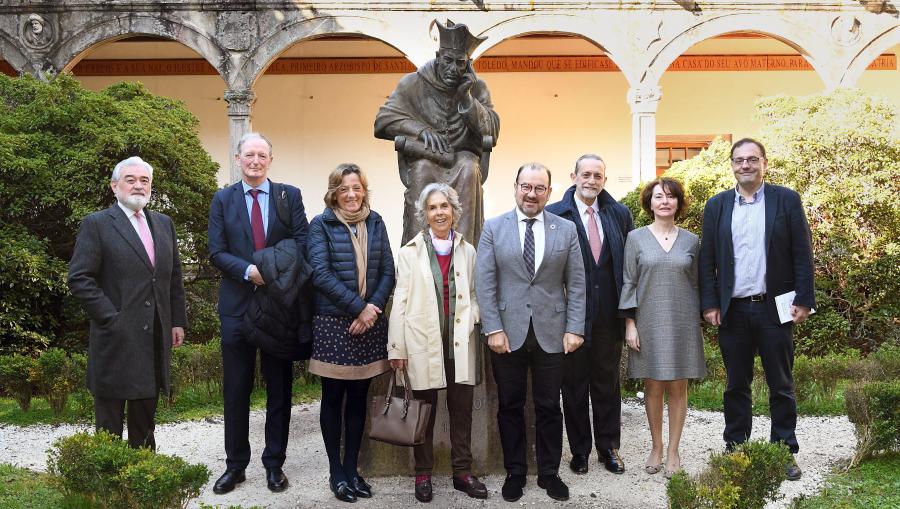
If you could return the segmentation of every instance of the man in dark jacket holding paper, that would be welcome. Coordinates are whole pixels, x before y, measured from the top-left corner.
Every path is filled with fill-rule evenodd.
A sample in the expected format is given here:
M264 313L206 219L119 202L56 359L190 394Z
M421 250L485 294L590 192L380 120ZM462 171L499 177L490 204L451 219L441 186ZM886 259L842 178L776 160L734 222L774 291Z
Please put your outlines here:
M814 270L810 231L799 194L789 188L763 183L767 165L765 148L756 140L746 138L735 142L731 150L731 162L737 185L712 197L705 205L699 271L703 317L710 324L719 327L719 344L727 374L727 386L724 396L725 429L723 435L728 449L749 440L752 426L751 386L755 353L759 353L769 386L771 419L770 441L785 443L794 454L799 448L795 432L797 416L792 370L794 350L793 325L805 321L814 306ZM789 317L780 318L775 303L776 298L795 291ZM798 480L803 473L795 461L787 466L787 479Z

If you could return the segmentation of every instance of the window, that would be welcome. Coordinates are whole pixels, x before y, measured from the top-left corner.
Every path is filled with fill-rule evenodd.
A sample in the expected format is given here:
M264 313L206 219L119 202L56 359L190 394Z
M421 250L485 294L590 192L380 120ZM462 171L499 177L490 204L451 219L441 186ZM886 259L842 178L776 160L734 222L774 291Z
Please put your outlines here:
M656 172L657 176L663 173L676 162L693 158L710 145L714 139L720 137L729 142L733 139L731 134L711 134L709 135L658 135L656 143Z

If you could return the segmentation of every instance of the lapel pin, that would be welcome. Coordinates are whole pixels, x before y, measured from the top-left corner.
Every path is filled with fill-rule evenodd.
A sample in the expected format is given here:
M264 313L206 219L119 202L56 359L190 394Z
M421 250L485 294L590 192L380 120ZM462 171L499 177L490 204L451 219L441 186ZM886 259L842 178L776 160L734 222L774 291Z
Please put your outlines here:
M548 227L552 230L556 228L556 225L554 224L552 224Z

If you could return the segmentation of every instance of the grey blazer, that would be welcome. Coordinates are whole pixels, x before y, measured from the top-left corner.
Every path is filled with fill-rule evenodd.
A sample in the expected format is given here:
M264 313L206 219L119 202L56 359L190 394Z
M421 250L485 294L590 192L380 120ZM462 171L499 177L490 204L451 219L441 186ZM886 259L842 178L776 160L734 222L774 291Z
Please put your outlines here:
M476 257L476 293L481 311L482 329L485 333L503 330L508 336L511 351L521 348L525 341L531 320L539 344L546 353L563 353L563 335L567 332L584 336L586 292L584 266L576 228L572 222L545 211L545 247L542 262L533 279L529 277L524 261L517 223L517 216L514 210L485 222Z
M123 211L115 204L109 208L89 215L82 221L69 267L68 284L71 292L90 317L90 334L87 373L87 387L94 396L125 400L154 398L161 389L165 394L169 388L169 366L172 326L186 327L185 298L175 228L169 216L144 209L154 242L155 266L151 265L141 240ZM155 371L154 342L158 337L162 354L161 379L157 380ZM154 334L157 314L161 328L158 334Z

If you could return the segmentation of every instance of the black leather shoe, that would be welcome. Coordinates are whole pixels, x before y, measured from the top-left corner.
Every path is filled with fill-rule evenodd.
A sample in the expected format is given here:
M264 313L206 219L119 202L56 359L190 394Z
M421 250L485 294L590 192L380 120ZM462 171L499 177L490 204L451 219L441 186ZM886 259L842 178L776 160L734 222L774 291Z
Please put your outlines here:
M507 474L501 492L503 499L508 502L516 502L523 494L523 489L526 484L526 475Z
M356 493L355 492L348 482L343 480L335 482L333 478L329 478L330 488L337 499L344 502L353 503L357 501Z
M433 490L431 478L430 476L422 476L421 478L417 478L415 485L415 497L419 502L427 503L431 501L433 497Z
M472 475L467 475L464 477L460 477L452 476L453 487L457 490L465 492L469 497L479 499L486 499L488 496L488 492L485 485Z
M589 468L588 463L588 457L584 455L575 454L570 462L570 468L574 473L579 474L586 474Z
M600 462L604 463L606 470L615 474L623 474L625 471L624 463L618 453L618 449L606 449L608 450L598 451L599 459Z
M270 468L266 468L266 477L268 489L273 492L283 492L289 485L288 480L280 467L272 467Z
M802 475L802 470L793 459L791 463L786 468L786 474L787 480L792 481L796 481L801 479Z
M565 501L569 499L569 490L567 486L556 473L552 475L539 475L537 482L538 486L546 490L548 496L554 500Z
M350 479L350 485L358 498L372 498L372 488L370 484L365 481L361 476L355 476Z
M245 481L245 473L244 469L228 469L218 478L213 487L213 492L216 494L225 494L231 492L236 486L236 485Z

